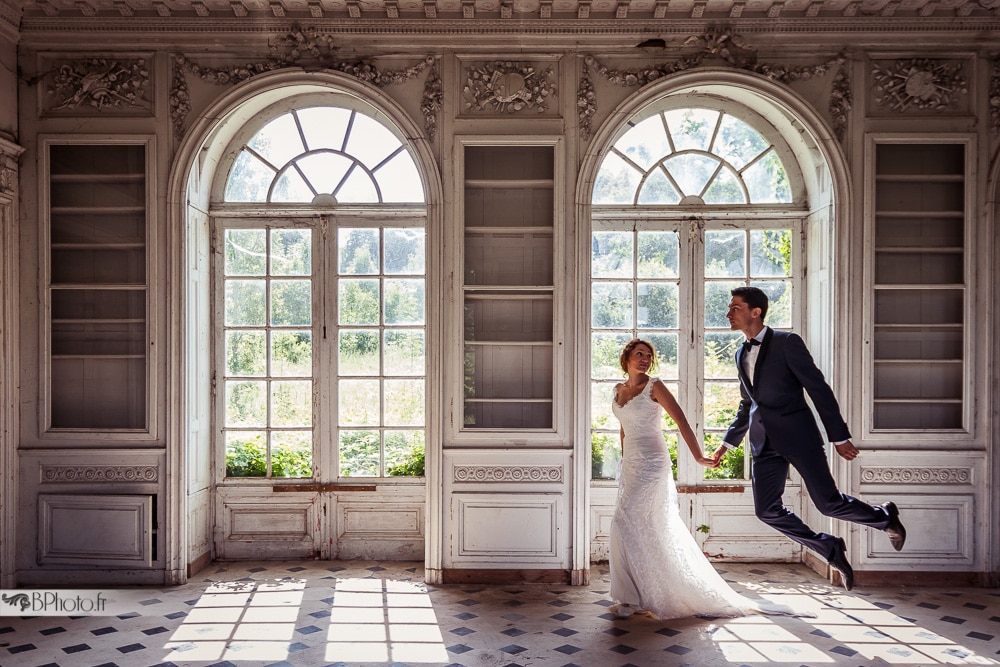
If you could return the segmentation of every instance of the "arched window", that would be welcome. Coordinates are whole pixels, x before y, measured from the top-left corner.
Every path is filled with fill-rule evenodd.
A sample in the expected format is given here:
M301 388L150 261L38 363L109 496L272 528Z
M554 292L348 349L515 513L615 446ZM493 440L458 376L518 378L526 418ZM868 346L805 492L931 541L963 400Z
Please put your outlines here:
M228 175L213 204L218 341L218 415L227 478L382 477L422 475L425 425L426 217L424 188L412 151L401 131L355 98L317 100L313 97L291 100L247 126L229 148Z
M766 323L775 328L794 329L797 325L795 291L800 275L801 220L804 216L804 186L789 147L763 117L732 101L705 97L693 106L691 95L666 98L626 122L605 151L592 191L591 286L591 430L594 479L614 477L620 454L618 424L610 410L614 385L623 378L618 355L626 342L636 336L653 342L660 358L659 377L669 385L711 450L718 444L740 401L734 356L743 335L730 330L725 315L732 287L750 284L762 287L772 300ZM750 474L743 450L734 450L725 456L721 470L703 473L709 478L745 479ZM701 467L683 464L677 473L691 484L702 479ZM664 425L669 447L676 452L678 434L669 419Z

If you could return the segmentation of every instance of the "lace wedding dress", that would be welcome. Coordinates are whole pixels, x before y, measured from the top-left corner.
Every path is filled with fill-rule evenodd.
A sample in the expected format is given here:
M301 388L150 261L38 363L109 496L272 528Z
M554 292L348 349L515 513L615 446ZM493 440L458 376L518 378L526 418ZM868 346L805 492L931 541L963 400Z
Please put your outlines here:
M724 581L704 555L680 516L676 487L672 474L670 457L661 432L661 406L652 399L650 390L656 379L651 378L642 391L623 406L619 405L616 396L612 410L624 429L624 450L616 508L610 531L610 595L623 609L625 604L664 619L696 616L731 617L755 613L790 614L786 608L753 601L739 594Z

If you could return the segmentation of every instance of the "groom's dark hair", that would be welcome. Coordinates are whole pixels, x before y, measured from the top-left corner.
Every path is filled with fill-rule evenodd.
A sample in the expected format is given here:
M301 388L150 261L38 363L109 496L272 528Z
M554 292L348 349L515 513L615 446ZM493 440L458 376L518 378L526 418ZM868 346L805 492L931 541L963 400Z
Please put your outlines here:
M731 295L735 297L739 297L747 304L750 309L757 308L761 308L761 320L763 321L766 315L768 308L768 296L759 288L751 286L741 286L731 290Z

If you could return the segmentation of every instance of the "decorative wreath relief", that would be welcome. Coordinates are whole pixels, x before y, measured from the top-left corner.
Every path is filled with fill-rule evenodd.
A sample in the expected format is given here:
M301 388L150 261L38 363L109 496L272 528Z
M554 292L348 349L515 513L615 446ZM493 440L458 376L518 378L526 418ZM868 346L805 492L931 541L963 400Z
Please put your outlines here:
M54 100L52 111L90 107L98 110L115 109L150 109L151 105L146 94L150 76L148 67L144 59L123 61L101 58L93 58L62 65L55 73L51 86L47 92Z
M924 59L896 61L891 67L883 67L873 63L872 75L876 91L875 102L877 106L895 111L904 111L911 108L922 110L942 111L958 107L958 96L967 92L967 79L961 72L962 65Z
M477 111L490 110L512 113L527 109L533 109L540 113L548 109L548 98L556 92L556 85L552 82L553 72L551 68L539 72L533 67L507 61L489 64L479 67L470 68L466 84L463 91L467 99L465 110Z

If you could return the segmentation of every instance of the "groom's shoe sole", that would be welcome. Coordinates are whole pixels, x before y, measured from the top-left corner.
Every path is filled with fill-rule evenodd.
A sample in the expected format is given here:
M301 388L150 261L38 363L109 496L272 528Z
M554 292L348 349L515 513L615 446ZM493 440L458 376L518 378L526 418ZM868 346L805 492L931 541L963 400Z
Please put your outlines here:
M906 530L899 518L899 511L895 503L890 501L883 504L882 508L886 511L889 516L889 523L883 530L889 537L893 548L897 551L901 551L906 539Z
M854 572L852 567L848 561L846 555L846 544L842 538L837 538L833 553L830 558L829 563L831 567L839 572L842 584L847 591L851 591L854 586Z

